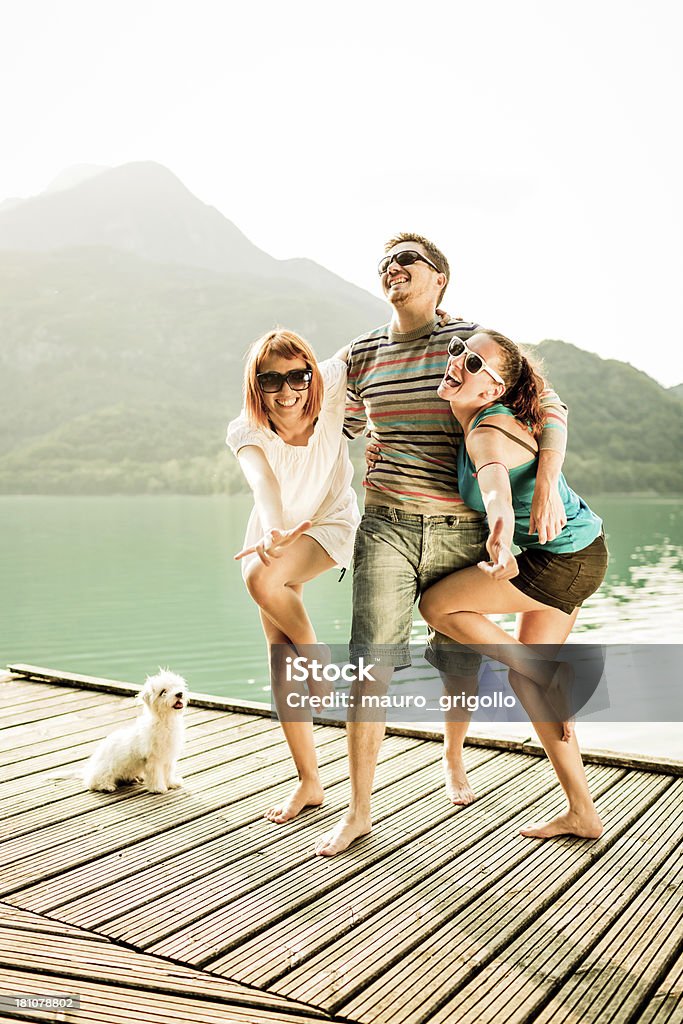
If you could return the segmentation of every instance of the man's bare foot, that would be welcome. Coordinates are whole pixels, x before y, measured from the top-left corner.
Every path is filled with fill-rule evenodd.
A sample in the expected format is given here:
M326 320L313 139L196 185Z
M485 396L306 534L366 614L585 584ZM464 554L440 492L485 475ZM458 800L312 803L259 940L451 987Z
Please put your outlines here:
M565 835L573 835L585 838L598 839L603 833L603 824L596 811L591 812L581 815L572 811L567 812L547 822L539 823L533 823L520 830L520 834L524 836L545 839Z
M346 812L332 830L317 841L315 851L317 855L331 857L346 850L355 840L370 833L372 828L372 823L369 817L360 817Z
M454 805L463 806L470 804L477 798L470 784L461 757L449 758L444 754L442 758L442 763L447 797Z
M295 818L306 806L319 806L323 804L324 798L324 792L320 783L300 781L292 793L283 804L269 809L263 814L266 819L275 823L284 823Z

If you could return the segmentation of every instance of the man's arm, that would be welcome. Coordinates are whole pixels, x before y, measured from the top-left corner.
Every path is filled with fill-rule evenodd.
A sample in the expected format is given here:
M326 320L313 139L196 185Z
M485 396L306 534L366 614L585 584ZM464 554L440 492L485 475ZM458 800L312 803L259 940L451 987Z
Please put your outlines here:
M544 429L539 440L539 453L537 477L532 501L529 531L538 533L540 543L543 544L555 538L566 524L566 512L558 490L558 484L566 450L568 408L551 388L545 388L540 397L541 406L545 415Z

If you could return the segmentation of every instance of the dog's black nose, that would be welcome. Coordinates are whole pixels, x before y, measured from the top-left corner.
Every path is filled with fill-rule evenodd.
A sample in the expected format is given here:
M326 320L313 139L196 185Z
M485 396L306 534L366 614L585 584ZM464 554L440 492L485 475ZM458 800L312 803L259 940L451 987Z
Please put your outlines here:
M176 698L181 699L183 695L182 691L176 694Z

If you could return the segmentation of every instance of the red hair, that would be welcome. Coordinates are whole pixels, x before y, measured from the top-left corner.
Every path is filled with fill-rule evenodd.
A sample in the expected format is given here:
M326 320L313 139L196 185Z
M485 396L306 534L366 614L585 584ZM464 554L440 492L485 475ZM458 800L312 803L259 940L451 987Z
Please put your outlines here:
M323 395L323 382L314 352L305 340L294 332L278 327L268 332L254 342L247 353L244 374L243 392L245 413L249 422L256 426L267 426L269 422L269 415L263 402L261 390L257 378L263 363L269 356L273 355L288 359L302 358L312 372L312 377L303 409L304 416L312 420L316 419L320 411Z

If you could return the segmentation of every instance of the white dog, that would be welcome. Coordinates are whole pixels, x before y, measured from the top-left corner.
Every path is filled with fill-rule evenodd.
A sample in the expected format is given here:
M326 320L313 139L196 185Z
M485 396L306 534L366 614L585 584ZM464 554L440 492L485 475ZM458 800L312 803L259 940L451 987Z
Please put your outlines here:
M118 783L144 781L147 790L156 794L182 787L183 781L177 773L177 760L183 747L184 733L183 711L188 702L187 684L183 678L168 670L161 670L156 676L149 677L136 699L143 704L142 713L133 725L118 729L100 743L86 764L82 777L88 789L113 793Z

